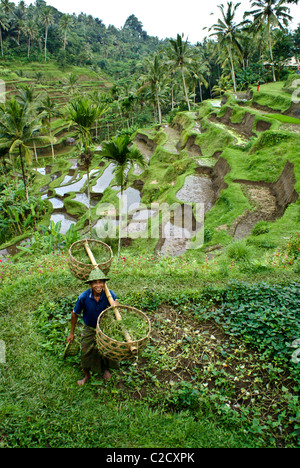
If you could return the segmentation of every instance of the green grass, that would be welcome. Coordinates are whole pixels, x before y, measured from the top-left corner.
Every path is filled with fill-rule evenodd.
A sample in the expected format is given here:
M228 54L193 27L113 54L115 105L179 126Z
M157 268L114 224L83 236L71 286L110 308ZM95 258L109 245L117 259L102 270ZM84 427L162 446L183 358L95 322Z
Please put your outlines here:
M284 123L296 124L300 124L300 119L299 119L285 115L279 114L273 113L275 114L265 114L266 117L272 118Z
M0 430L2 447L112 447L162 447L206 447L253 447L294 446L293 438L284 430L284 437L277 432L273 414L269 422L261 420L259 398L251 407L240 401L242 413L232 412L227 403L233 388L223 370L221 349L229 351L228 358L236 356L235 350L242 352L236 368L241 372L246 362L251 362L252 373L258 377L260 366L254 356L249 360L249 350L226 339L217 349L210 333L201 335L206 341L206 355L215 352L214 360L201 377L192 374L189 379L173 386L161 379L168 369L169 355L175 357L166 347L164 355L153 341L147 349L138 368L134 364L122 363L120 371L114 371L112 380L107 384L94 376L89 384L80 389L76 382L82 375L77 358L70 357L63 361L64 340L69 332L69 317L76 295L86 288L68 272L65 255L58 254L25 259L18 263L5 265L6 275L1 287L0 338L6 342L6 364L0 364L1 379ZM226 284L230 284L214 262L197 262L192 258L167 258L159 260L152 258L130 256L124 255L118 264L115 259L111 271L110 288L116 291L121 302L141 308L150 316L154 330L168 346L172 345L170 330L179 333L187 326L185 333L192 334L190 306L204 299L204 309L209 313L210 305L219 304ZM288 281L294 277L293 266L283 269L277 266L273 271L252 274L253 282L269 278ZM179 328L159 319L164 309L159 308L168 302L182 322ZM184 353L196 360L198 352L193 340L182 341ZM280 416L285 393L276 390L276 410ZM147 389L147 396L137 399L135 391L142 385ZM55 313L55 304L60 299L65 315ZM273 364L273 373L280 390L280 375ZM207 318L198 317L199 329L205 325ZM211 388L204 383L220 381ZM289 402L291 415L296 403ZM20 293L23 297L20 309ZM240 270L239 279L244 277ZM235 276L233 268L231 279Z
M0 339L6 343L6 364L0 364L0 447L176 447L299 447L299 418L298 381L289 362L291 334L297 335L295 315L298 305L291 287L299 278L299 202L289 205L282 217L273 222L260 222L245 241L235 242L227 230L241 214L253 208L237 179L274 182L279 178L287 161L293 162L296 181L295 188L300 194L299 135L272 129L248 140L243 147L236 146L235 135L207 120L209 112L216 112L209 103L203 103L198 113L179 113L175 121L182 129L181 144L194 135L193 126L202 118L202 133L197 134L196 143L213 167L215 151L220 151L232 170L225 177L226 187L213 207L206 215L204 248L187 252L179 258L154 256L153 252L157 239L139 239L127 248L122 248L120 261L114 260L111 267L109 287L116 292L121 303L142 309L151 319L155 334L139 362L124 362L108 384L94 375L89 385L79 388L76 382L82 376L78 356L61 360L70 325L69 319L75 297L87 287L70 275L65 254L22 256L16 263L0 261ZM158 146L145 172L137 177L129 173L130 184L137 178L144 182L142 202L148 205L153 201L173 203L187 175L193 174L197 163L184 151L177 153L165 150L167 136L165 130L150 128L140 131L151 137ZM290 96L282 91L282 83L262 85L260 95L254 94L254 100L281 111L286 109ZM62 176L51 183L53 189L63 179L71 164L65 156L56 159L52 172L62 170ZM116 202L116 192L108 188L101 202ZM51 178L37 175L34 183L37 191ZM61 76L52 63L43 69L57 78ZM237 123L242 120L244 112L236 108L232 119ZM68 198L68 210L77 210L78 205ZM216 245L221 247L207 256L205 249ZM113 238L110 242L115 252L118 242ZM78 226L83 225L87 215L83 213ZM64 122L56 121L53 126L58 130ZM193 361L197 362L196 370L188 367ZM168 380L172 372L179 380ZM271 114L272 119L282 118L277 114Z
M176 414L169 413L165 414L158 410L152 410L145 404L135 402L129 399L119 403L114 397L113 389L107 389L101 382L93 381L92 385L79 389L76 382L80 375L79 369L73 365L66 365L58 358L43 350L41 338L32 325L32 305L34 301L30 299L27 308L18 313L13 309L1 319L1 336L7 343L7 365L1 367L1 429L2 433L1 442L2 447L158 447L202 447L209 447L223 445L228 447L249 445L244 435L221 427L208 418L197 423L187 412ZM56 284L60 289L60 295L71 290L66 285L66 274L60 274L55 277ZM28 300L30 295L36 298L39 294L39 281L34 280L30 294L28 287L25 296ZM17 282L15 286L21 288L24 294L25 280ZM52 288L47 297L52 296L54 292ZM43 277L43 287L47 278Z
M256 88L252 88L253 96L252 100L260 105L268 107L272 109L277 110L284 112L288 110L291 104L291 95L283 90L284 82L277 82L273 83L268 83L260 86L260 90L256 92Z

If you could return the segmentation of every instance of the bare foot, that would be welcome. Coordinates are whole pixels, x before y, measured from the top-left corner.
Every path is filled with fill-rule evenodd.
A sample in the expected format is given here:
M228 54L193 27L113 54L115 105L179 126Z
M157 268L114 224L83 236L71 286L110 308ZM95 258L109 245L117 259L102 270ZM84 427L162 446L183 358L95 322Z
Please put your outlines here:
M107 370L105 370L104 375L104 380L106 381L110 379L111 377L111 375L109 371Z
M85 375L85 377L77 382L79 386L82 386L90 379L90 375Z

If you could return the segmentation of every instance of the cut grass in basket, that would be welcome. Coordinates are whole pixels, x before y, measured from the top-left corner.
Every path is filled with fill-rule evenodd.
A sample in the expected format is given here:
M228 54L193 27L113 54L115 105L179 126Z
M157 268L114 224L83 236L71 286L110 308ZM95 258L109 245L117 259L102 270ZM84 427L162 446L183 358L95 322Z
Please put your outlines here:
M149 327L147 322L138 314L134 311L128 311L124 312L119 308L120 312L122 315L122 321L117 321L114 313L113 309L106 311L100 321L99 326L103 333L112 339L117 340L115 341L125 342L125 339L123 331L125 329L128 331L133 341L137 341L143 338L147 335L149 331Z
M103 245L90 242L89 243L89 244L92 249L93 254L98 265L99 264L104 263L108 261L110 258L110 253ZM77 248L72 250L72 254L75 259L80 262L86 264L91 264L91 261L85 249L83 244L82 244Z

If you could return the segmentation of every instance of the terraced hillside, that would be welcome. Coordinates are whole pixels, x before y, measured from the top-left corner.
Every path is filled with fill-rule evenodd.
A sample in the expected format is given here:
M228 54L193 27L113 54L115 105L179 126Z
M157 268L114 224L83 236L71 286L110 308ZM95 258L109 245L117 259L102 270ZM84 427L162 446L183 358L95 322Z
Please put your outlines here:
M272 104L273 84L262 86L260 95L255 91L237 95L226 95L220 100L205 101L192 112L179 112L171 123L139 130L134 134L133 143L142 153L148 164L143 172L136 167L129 172L126 192L128 215L122 229L123 245L133 249L175 255L194 250L195 255L206 252L216 253L234 241L244 239L256 249L256 254L260 258L269 250L276 249L285 243L288 237L297 232L299 220L300 169L299 160L299 132L300 120L294 117L296 111L290 93L284 91L281 83L281 94L277 93L279 84L275 83L277 95L285 102L289 100L293 118L288 115L288 109L286 104L283 113L278 113L278 104L274 108L266 106L258 108L258 102L264 95L264 102ZM50 157L50 147L37 149L38 159L35 163L34 188L49 200L49 211L43 223L62 221L64 233L73 223L82 234L87 233L88 209L86 173L80 171L73 156L74 146L70 145L63 120L57 120L53 124L58 140L55 150L57 158L54 162ZM112 164L105 164L96 150L91 169L92 219L95 236L109 241L117 235L120 218L119 206L120 188L116 186ZM164 204L172 208L171 216L161 217L160 207ZM109 205L109 210L103 210L104 203ZM186 213L188 222L181 222ZM200 214L199 206L203 208Z
M74 152L74 129L64 119L64 114L63 107L76 93L81 94L99 94L107 92L112 85L111 80L102 73L100 74L89 68L71 66L64 69L57 67L55 63L25 63L11 62L8 69L4 66L0 67L0 77L5 82L6 100L15 95L16 91L23 87L27 87L31 89L35 98L48 95L51 100L55 103L56 110L63 115L54 116L51 121L51 127L52 135L57 139L54 145L54 152L55 156L59 156L70 157ZM48 144L37 148L33 148L36 158L52 158L52 149Z
M279 117L268 110L256 110L253 98L248 94L249 101L228 94L222 101L206 101L194 112L179 112L171 124L136 131L133 143L140 149L148 163L146 170L142 173L136 168L129 173L129 184L127 194L132 202L143 205L135 208L135 218L140 211L151 210L152 203L178 203L195 211L195 204L204 203L205 219L205 248L209 250L226 245L236 239L247 237L249 242L258 246L276 247L297 229L298 212L299 172L298 152L299 144L298 124L294 120L290 129L283 128ZM83 229L87 222L86 176L76 168L76 161L68 159L70 155L63 147L64 159L49 165L37 175L35 184L45 198L62 200L53 205L54 212L71 216L78 229ZM115 206L115 214L118 218L118 193L114 187L113 166L104 164L96 153L92 167L93 226L99 223L101 203L106 202ZM182 253L187 249L191 238L203 225L199 222L195 230L196 212L192 234L179 232L163 249L173 254ZM137 239L134 243L151 249L162 250L164 228L161 225L158 238ZM150 228L152 214L124 233L130 244L137 234ZM250 235L257 222L264 222L264 232L259 235Z

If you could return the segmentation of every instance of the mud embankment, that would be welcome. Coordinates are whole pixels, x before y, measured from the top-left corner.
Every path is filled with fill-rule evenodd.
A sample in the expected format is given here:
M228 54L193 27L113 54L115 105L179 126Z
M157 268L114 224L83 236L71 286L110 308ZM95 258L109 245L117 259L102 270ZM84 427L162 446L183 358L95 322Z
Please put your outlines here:
M272 123L262 120L258 120L255 126L255 115L249 112L245 112L242 121L234 124L231 120L232 113L232 109L229 107L227 107L225 112L220 118L214 113L210 115L210 120L214 122L219 122L233 129L237 132L249 138L252 136L256 136L255 132L262 132L270 129Z
M281 175L275 183L269 183L261 181L257 182L239 179L233 181L241 184L244 193L247 197L254 208L253 211L246 210L242 215L237 218L231 227L229 232L237 239L247 237L251 232L256 223L260 221L273 221L283 216L284 213L289 204L296 202L299 196L294 187L296 182L294 171L294 165L288 160Z

